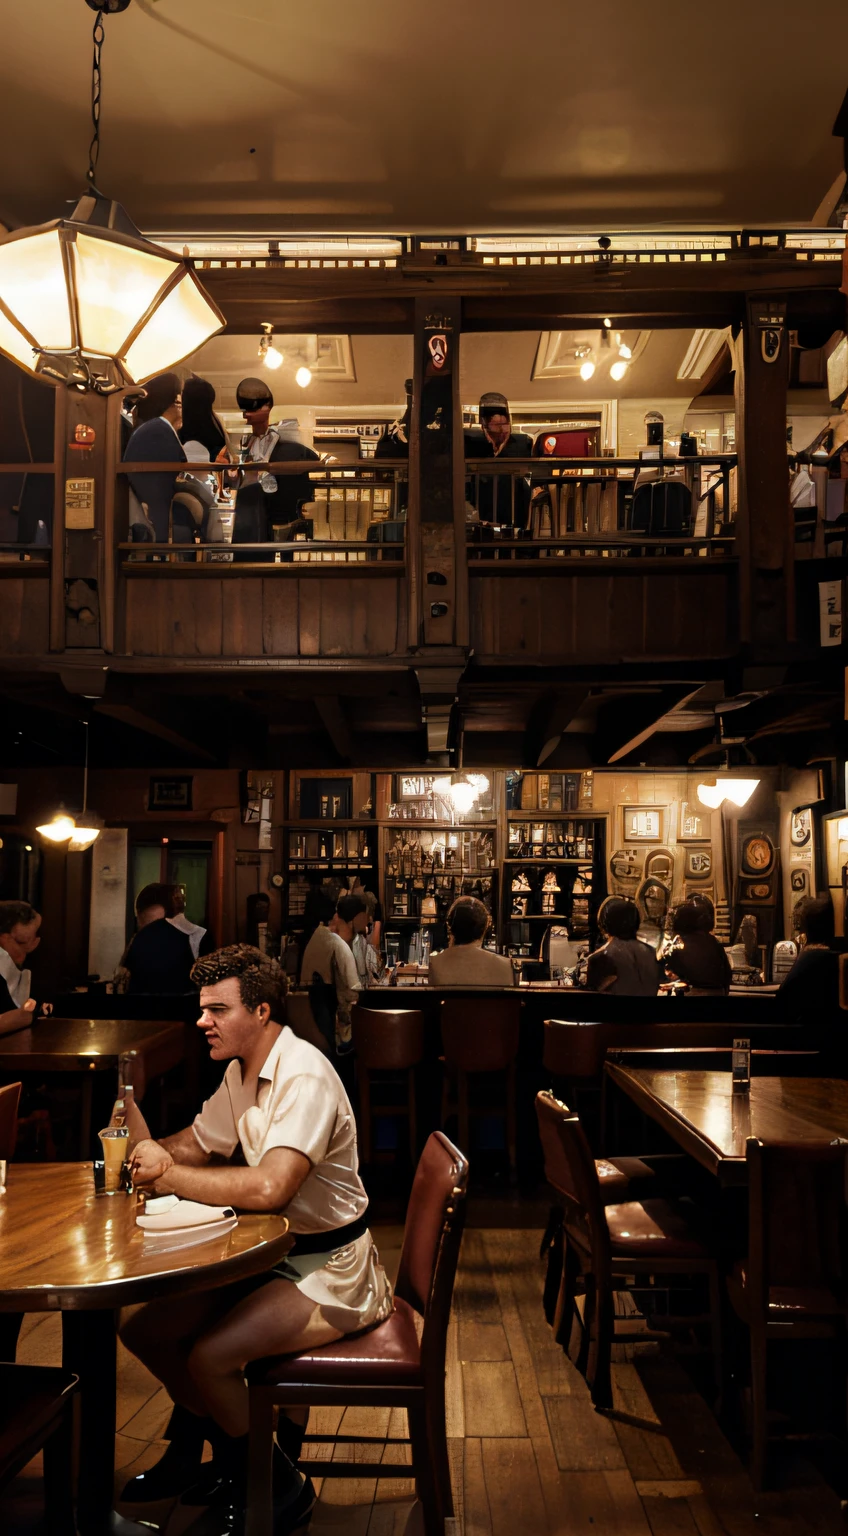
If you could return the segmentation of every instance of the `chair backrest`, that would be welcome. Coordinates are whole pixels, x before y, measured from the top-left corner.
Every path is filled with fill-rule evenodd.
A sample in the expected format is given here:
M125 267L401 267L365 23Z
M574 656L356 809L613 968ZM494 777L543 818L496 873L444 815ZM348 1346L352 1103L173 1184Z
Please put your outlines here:
M516 1058L519 1043L521 999L516 996L494 996L490 997L444 999L441 1003L441 1031L445 1062L461 1071L474 1072L505 1070Z
M801 1292L813 1288L843 1291L848 1274L846 1244L848 1233L848 1184L848 1141L763 1142L753 1137L747 1140L747 1164L749 1195L749 1231L748 1278L752 1303L758 1297L762 1315L766 1311L770 1287L790 1287Z
M468 1177L468 1160L440 1131L430 1135L419 1159L408 1204L403 1243L395 1288L396 1294L424 1318L424 1328L421 1341L421 1355L425 1370L443 1376L447 1330L465 1215Z
M596 1164L578 1116L552 1094L543 1090L536 1097L536 1113L544 1157L545 1175L549 1183L567 1201L566 1226L580 1234L584 1245L591 1250L593 1267L596 1273L609 1272L609 1240Z
M326 1055L329 1050L328 1043L314 1018L308 992L288 993L285 1000L286 1022L296 1036L314 1045Z
M544 1068L556 1078L600 1078L607 1055L614 1051L641 1048L665 1049L716 1048L730 1049L734 1038L741 1034L750 1035L753 1046L765 1049L811 1049L812 1042L802 1032L783 1025L753 1027L733 1022L592 1022L546 1019L544 1023L543 1058ZM660 1008L672 1005L661 1002Z
M17 1140L18 1110L22 1084L18 1082L0 1087L0 1159L9 1160L13 1157Z
M401 1070L410 1068L421 1062L424 1052L424 1018L422 1012L413 1009L381 1010L358 1006L353 1009L351 1017L353 1041L358 1064L369 1070Z

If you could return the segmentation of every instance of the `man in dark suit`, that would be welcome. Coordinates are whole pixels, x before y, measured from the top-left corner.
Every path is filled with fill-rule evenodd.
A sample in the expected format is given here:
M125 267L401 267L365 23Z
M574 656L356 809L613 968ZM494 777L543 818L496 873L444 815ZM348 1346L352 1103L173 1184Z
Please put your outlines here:
M177 373L165 373L146 383L146 398L137 409L137 420L143 414L144 418L131 434L123 455L127 462L186 462L186 454L177 434L182 422L181 382ZM130 487L140 503L146 505L149 520L153 527L156 543L167 543L169 539L169 516L177 479L178 471L146 472L129 475ZM192 543L194 538L194 525L187 509L176 503L173 514L173 543Z
M263 542L271 538L273 524L290 524L297 518L300 502L312 499L312 487L307 469L303 474L274 477L269 472L257 473L246 470L236 497L233 543ZM274 403L272 392L263 379L246 378L237 386L237 401L251 434L246 447L247 459L257 462L279 462L297 460L320 462L320 456L281 427L270 425L270 416ZM241 558L273 560L273 556L249 554Z
M531 458L532 440L529 435L513 431L507 398L500 393L490 392L481 396L479 408L480 427L466 429L464 436L465 459ZM476 504L474 481L469 477L466 488L466 499L477 506L480 521L525 527L530 498L529 480L525 477L516 477L513 501L510 476L479 476Z
M143 888L136 900L138 929L125 954L122 965L130 974L128 993L178 994L192 991L191 970L195 959L188 935L167 920L172 898L171 888L160 884L152 884Z

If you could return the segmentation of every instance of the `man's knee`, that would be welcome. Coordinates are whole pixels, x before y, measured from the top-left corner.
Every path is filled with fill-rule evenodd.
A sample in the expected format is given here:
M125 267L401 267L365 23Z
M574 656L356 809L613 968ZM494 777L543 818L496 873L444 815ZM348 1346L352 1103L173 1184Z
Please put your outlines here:
M244 1362L223 1331L216 1330L200 1337L194 1344L188 1357L188 1369L195 1383L201 1383L215 1377L220 1377L244 1366Z

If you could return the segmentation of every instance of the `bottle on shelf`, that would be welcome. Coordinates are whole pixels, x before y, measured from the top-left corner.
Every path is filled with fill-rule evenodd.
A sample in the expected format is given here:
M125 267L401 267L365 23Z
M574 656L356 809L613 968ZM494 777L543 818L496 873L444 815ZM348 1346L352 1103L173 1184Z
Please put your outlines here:
M117 1096L113 1106L108 1128L113 1129L123 1127L126 1123L129 1106L133 1101L133 1080L136 1052L132 1050L121 1054L119 1060Z

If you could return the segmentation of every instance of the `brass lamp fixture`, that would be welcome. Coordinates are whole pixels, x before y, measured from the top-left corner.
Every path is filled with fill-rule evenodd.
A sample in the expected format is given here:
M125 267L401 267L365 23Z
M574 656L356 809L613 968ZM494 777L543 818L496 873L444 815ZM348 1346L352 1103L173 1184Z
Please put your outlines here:
M131 0L85 0L95 13L91 111L93 129L86 189L69 216L13 232L0 238L0 350L29 372L59 379L73 388L105 394L142 382L174 366L224 327L224 316L205 292L188 261L145 239L119 204L101 195L95 184L100 138L101 59L105 13L125 10Z

